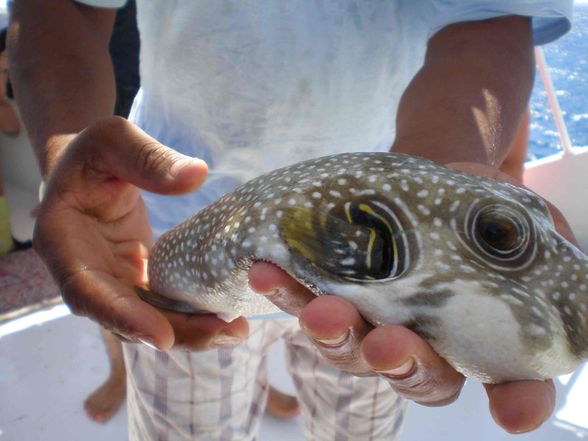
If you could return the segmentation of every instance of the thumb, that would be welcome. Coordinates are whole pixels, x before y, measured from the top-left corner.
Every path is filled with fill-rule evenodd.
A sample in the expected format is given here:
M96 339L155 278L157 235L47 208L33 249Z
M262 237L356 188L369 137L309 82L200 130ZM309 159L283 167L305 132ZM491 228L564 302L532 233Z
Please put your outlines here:
M183 155L170 148L163 145L136 126L123 118L113 116L100 120L83 131L72 143L68 152L75 163L83 164L81 171L114 177L151 192L161 194L181 194L196 190L206 179L208 169L206 163L202 160ZM71 162L64 160L61 164Z

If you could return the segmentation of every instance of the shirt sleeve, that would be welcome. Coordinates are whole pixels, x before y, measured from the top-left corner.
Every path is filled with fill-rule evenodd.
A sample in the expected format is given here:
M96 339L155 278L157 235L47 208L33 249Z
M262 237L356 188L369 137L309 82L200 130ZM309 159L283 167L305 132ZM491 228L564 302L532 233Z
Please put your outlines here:
M118 8L123 7L127 0L74 0L75 2L89 6L97 7L102 8Z
M571 27L573 8L573 0L522 0L518 1L506 0L433 0L433 18L430 25L429 37L443 28L454 23L483 20L510 15L518 15L532 18L533 35L535 45L540 45L548 43L557 39L569 31Z

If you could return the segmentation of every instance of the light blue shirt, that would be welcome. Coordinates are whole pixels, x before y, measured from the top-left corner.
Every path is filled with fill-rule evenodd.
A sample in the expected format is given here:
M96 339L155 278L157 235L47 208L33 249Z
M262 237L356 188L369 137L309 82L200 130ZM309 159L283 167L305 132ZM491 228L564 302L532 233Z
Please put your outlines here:
M573 1L391 0L372 1L358 0L315 1L205 0L137 0L138 22L141 34L141 88L130 118L157 140L183 153L206 160L210 169L209 178L200 191L183 197L162 197L149 194L145 197L156 236L193 214L242 182L272 169L312 157L348 151L386 151L393 144L395 133L394 124L398 102L407 85L422 64L428 39L444 27L457 22L482 20L508 15L532 16L535 41L540 44L558 38L570 28ZM121 6L125 0L82 0L87 4L109 7Z

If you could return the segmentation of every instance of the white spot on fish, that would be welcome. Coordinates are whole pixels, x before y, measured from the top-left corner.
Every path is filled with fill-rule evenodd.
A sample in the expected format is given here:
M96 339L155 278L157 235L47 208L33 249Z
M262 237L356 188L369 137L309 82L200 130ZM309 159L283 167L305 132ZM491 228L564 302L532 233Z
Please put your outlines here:
M450 205L449 210L449 211L453 213L454 212L458 209L461 203L461 201L457 200Z
M429 216L431 213L430 209L424 205L419 204L418 206L417 204L417 209L425 216Z

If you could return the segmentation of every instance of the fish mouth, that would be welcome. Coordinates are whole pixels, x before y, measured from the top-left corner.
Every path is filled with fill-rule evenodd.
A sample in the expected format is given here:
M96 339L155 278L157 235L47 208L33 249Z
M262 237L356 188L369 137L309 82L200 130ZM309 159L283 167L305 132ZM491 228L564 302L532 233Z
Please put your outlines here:
M315 296L326 295L331 294L324 291L316 284L311 280L314 277L296 274L294 270L288 270L278 263L267 258L260 258L256 257L249 262L251 262L247 269L250 269L253 264L260 262L269 264L275 266L291 278L307 289L312 292Z
M210 312L196 309L188 303L162 296L152 291L135 286L134 289L140 299L157 308L169 311L192 314L211 314Z

